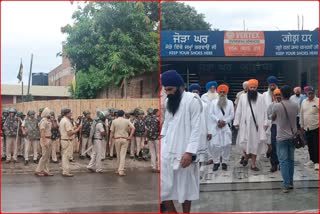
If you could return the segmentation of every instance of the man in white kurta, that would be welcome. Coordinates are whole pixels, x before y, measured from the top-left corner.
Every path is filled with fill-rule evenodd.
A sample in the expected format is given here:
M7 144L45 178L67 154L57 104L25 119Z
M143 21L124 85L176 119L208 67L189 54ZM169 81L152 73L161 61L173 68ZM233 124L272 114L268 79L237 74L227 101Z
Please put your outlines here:
M276 77L274 76L269 76L267 79L268 89L267 91L263 93L263 98L267 109L272 104L273 100L273 94L274 90L278 88L277 83L278 85L278 81ZM267 157L271 156L272 149L271 138L272 134L275 135L275 133L271 133L271 130L272 124L275 125L273 121L272 123L272 120L268 120L268 129L266 130L267 140L268 149L267 153ZM274 127L273 130L275 130Z
M208 104L213 100L218 98L218 92L217 94L216 90L218 86L217 82L215 81L211 81L207 83L206 86L207 93L206 93L201 96L201 100Z
M218 86L217 91L219 95L219 98L211 103L208 116L209 120L210 133L213 133L212 138L209 143L210 153L212 157L214 165L213 167L213 171L219 170L220 162L220 158L222 158L222 169L227 171L227 165L229 160L232 141L231 123L234 117L234 108L232 100L227 99L227 95L229 91L229 87L224 84Z
M251 169L255 171L259 171L256 165L256 160L257 156L265 153L267 149L267 141L266 130L268 126L267 109L263 98L261 94L257 92L258 85L258 81L254 79L248 80L248 92L240 96L240 99L236 110L234 122L234 126L239 130L238 134L237 143L240 147L244 153L243 167L247 165L249 157L253 158L252 159ZM256 122L255 124L249 103L249 98L251 103L253 112Z
M201 134L198 151L197 155L198 155L200 166L200 171L204 170L204 167L201 167L205 164L204 163L208 158L208 140L210 140L212 136L212 134L209 134L207 126L208 113L207 112L207 103L201 100L203 110L201 114L201 126L200 130ZM191 84L189 87L189 92L190 92L194 93L200 97L201 88L199 84Z
M162 73L161 80L167 94L166 105L166 111L165 120L161 132L161 199L166 208L169 213L177 212L173 203L173 200L178 200L179 203L182 203L183 212L190 212L191 206L191 201L199 199L199 166L196 159L196 155L198 150L200 138L201 116L202 106L201 101L198 96L192 93L184 91L184 82L181 76L173 70Z

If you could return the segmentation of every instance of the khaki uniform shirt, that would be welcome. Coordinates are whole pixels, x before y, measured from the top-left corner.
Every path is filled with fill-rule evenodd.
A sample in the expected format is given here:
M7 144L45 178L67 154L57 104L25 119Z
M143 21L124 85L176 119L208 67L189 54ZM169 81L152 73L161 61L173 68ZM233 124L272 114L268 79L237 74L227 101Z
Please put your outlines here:
M110 130L114 133L114 138L125 137L125 138L129 136L129 134L130 130L134 128L133 124L131 123L129 119L126 119L122 117L120 117L112 121Z
M46 118L42 118L39 124L39 126L40 132L43 128L45 131L45 136L47 137L51 137L51 131L52 125L51 120Z
M73 139L73 136L68 136L67 132L73 130L73 126L71 122L67 117L63 117L61 121L60 120L59 128L61 136L61 139L64 140L71 139L69 140Z

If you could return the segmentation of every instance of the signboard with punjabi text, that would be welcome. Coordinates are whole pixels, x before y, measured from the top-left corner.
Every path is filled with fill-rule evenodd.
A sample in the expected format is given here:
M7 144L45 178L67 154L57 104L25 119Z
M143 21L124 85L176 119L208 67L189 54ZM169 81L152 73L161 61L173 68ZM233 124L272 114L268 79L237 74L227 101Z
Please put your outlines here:
M163 31L161 34L161 57L218 57L239 56L243 57L250 56L281 57L306 56L318 56L318 31Z

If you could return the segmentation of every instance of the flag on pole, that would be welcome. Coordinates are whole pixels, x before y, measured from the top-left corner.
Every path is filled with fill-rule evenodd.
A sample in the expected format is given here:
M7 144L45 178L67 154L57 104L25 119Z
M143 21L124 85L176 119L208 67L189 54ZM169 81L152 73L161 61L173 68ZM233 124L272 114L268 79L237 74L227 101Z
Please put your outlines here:
M22 80L23 74L23 70L22 59L21 61L18 75L17 76L18 81L19 79L19 84Z

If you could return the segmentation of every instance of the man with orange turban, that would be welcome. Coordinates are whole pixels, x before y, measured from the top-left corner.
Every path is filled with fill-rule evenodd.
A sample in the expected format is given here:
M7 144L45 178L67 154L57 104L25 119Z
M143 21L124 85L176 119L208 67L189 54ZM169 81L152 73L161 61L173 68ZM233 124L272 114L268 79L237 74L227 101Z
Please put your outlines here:
M250 79L248 82L248 92L240 96L239 102L236 110L234 122L234 126L239 130L238 132L237 143L242 149L244 153L244 156L241 162L245 167L248 163L249 156L252 158L251 169L255 171L260 171L256 164L256 160L258 155L266 154L267 147L266 142L267 144L266 130L268 126L267 110L262 94L257 92L258 85L258 81L254 79Z
M229 91L229 87L225 84L221 84L217 89L219 95L218 99L212 101L211 105L209 106L209 110L208 129L210 129L209 133L213 133L212 138L209 143L209 152L212 158L214 164L213 171L217 171L220 166L220 158L222 158L222 170L227 170L227 165L229 160L232 141L231 123L234 117L234 108L232 100L227 99L227 95Z

